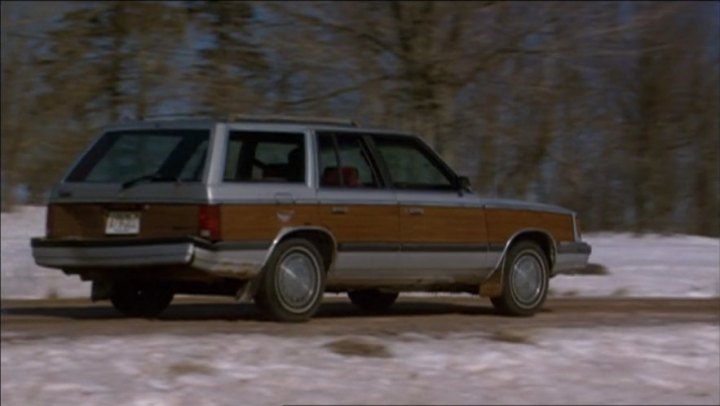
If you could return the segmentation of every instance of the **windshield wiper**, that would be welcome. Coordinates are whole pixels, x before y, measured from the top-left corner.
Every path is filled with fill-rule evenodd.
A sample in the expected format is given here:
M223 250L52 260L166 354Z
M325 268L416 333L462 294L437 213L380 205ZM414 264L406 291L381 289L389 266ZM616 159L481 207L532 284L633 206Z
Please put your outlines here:
M125 181L122 185L122 189L124 190L133 186L141 182L148 181L154 182L157 181L172 181L179 182L179 177L176 177L165 175L158 173L153 173L151 174L147 174Z

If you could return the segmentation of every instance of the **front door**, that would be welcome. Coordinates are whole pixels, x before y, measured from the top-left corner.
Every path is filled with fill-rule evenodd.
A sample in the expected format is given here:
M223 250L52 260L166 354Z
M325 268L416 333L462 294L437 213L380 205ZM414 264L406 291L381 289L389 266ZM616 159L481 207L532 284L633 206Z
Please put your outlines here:
M397 195L399 206L401 250L400 266L415 276L419 283L478 283L485 276L488 265L486 226L483 209L474 195L459 191L455 174L445 165L429 147L414 137L386 135L373 137L376 147L386 166Z

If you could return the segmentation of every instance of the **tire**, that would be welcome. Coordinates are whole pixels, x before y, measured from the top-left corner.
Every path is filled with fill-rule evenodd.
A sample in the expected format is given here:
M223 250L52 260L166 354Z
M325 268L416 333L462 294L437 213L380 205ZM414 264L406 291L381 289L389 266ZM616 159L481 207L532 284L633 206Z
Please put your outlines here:
M269 318L276 321L289 322L300 322L309 320L317 311L321 303L325 285L326 275L322 257L315 245L303 239L289 239L278 244L268 261L261 275L255 301L262 312Z
M356 290L348 292L348 296L353 304L361 310L372 313L376 313L385 311L391 307L399 296L399 292L383 292L373 289L369 289L365 290Z
M508 252L503 265L503 277L502 296L491 299L493 306L502 314L514 316L530 316L536 313L542 306L547 296L549 279L549 267L548 260L540 247L536 243L528 241L521 241L512 245Z
M115 309L127 317L137 317L152 318L157 316L163 312L169 305L173 299L174 293L167 287L159 285L131 283L115 283L112 287L110 295L110 300Z

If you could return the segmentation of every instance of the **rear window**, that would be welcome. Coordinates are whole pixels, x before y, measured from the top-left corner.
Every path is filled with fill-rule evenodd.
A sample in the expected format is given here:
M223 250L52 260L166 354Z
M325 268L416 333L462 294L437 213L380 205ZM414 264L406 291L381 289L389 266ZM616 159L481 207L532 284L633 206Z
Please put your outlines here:
M238 132L232 131L229 136L223 179L227 182L274 182L301 183L305 181L305 158L304 135L300 133L270 133Z
M104 183L125 182L145 176L154 176L153 181L168 181L199 182L202 177L206 159L209 140L209 131L201 130L152 130L150 131L123 131L106 133L82 158L67 178L67 182L91 182Z

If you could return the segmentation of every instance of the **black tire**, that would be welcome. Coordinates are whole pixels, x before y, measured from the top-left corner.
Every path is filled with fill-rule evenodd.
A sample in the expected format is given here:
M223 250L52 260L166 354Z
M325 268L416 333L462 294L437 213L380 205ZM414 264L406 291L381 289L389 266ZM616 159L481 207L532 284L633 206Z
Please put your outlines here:
M502 314L514 316L530 316L536 313L542 306L547 296L549 279L549 265L545 253L536 243L529 241L520 241L510 247L503 265L503 277L502 296L491 299L493 306Z
M263 313L272 320L286 322L300 322L309 320L317 311L321 303L325 286L326 274L322 258L316 246L304 239L289 239L278 244L269 259L260 277L258 289L255 298L255 302ZM294 263L297 269L293 270L288 266ZM287 260L286 269L281 267ZM300 273L301 280L294 272Z
M399 292L382 292L375 289L365 289L361 290L348 291L348 296L354 305L364 311L372 313L382 312L388 310L394 303L399 296Z
M115 309L127 317L137 317L152 318L157 316L163 312L169 305L173 299L174 295L173 291L166 286L136 283L115 283L112 287L110 295L110 300Z

